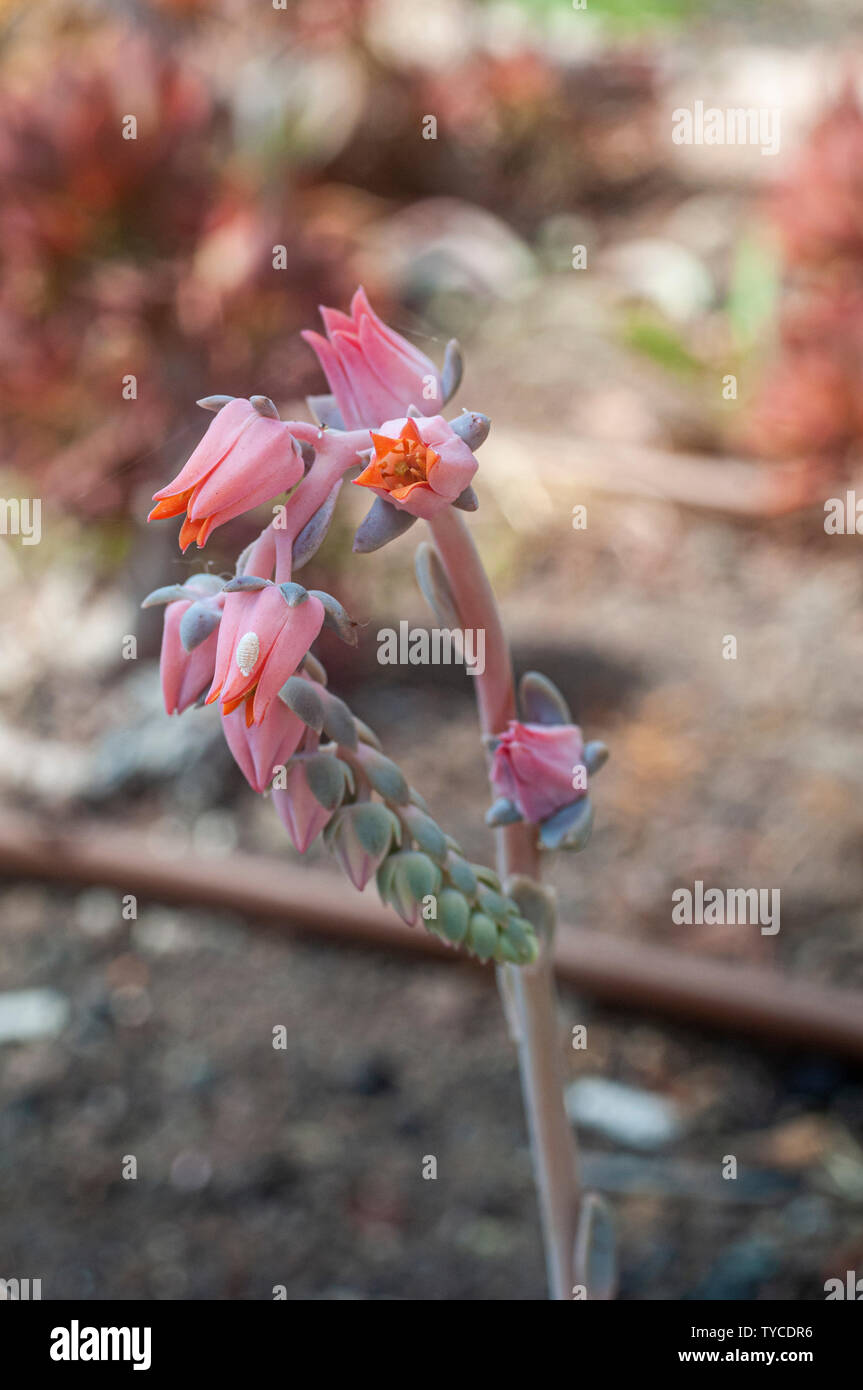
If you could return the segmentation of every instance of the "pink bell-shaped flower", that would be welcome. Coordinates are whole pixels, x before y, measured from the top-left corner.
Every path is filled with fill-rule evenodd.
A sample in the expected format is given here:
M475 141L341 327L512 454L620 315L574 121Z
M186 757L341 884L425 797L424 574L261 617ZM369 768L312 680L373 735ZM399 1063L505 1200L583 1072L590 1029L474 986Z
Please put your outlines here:
M266 791L281 768L286 765L295 752L306 731L306 725L279 700L274 700L260 723L247 725L244 708L238 707L228 714L222 714L223 728L228 745L238 765L252 788L259 793Z
M259 590L227 593L220 627L214 676L206 703L221 702L224 714L229 714L244 701L246 723L260 723L282 686L296 670L321 630L325 614L324 606L318 598L294 585L285 586L292 593L293 603L288 600L280 585L267 584Z
M439 411L444 403L441 374L429 358L383 322L373 311L364 290L360 287L353 296L350 315L323 306L320 310L327 336L311 331L304 331L302 337L316 352L340 411L345 429L372 428L382 421L405 413L411 404L422 410L427 403L430 410Z
M165 610L160 662L160 677L166 712L180 714L196 702L207 690L213 678L217 652L219 619L224 600L221 594L203 596L199 599L192 593L189 599L169 603ZM200 640L200 631L195 645L190 648L183 642L183 619L193 608L209 633Z
M291 432L290 424L260 413L249 400L236 397L219 410L203 438L176 478L154 495L155 505L147 520L166 518L186 513L179 535L180 548L184 551L195 540L200 549L215 528L294 486L304 474L303 458Z
M272 794L276 810L298 852L305 853L317 836L329 822L333 813L323 807L310 790L302 764L298 760L287 771L284 788L274 787Z
M584 747L581 730L573 724L526 724L512 719L499 739L493 758L491 781L498 795L513 803L527 822L540 823L560 809L580 799L586 792L586 776L584 772Z
M478 466L473 451L441 415L428 418L405 418L386 421L377 432L370 432L375 454L365 469L354 481L357 486L368 488L396 508L417 517L428 519L454 502L469 486Z

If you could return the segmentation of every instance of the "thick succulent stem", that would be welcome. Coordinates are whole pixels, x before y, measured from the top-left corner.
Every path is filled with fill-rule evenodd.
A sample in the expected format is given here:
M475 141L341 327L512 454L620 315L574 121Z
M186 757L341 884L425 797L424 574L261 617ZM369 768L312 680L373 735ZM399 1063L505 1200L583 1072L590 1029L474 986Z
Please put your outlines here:
M539 959L532 966L500 966L499 973L505 1005L518 1050L523 1093L531 1141L551 1298L560 1300L572 1298L574 1252L580 1199L575 1137L564 1107L550 932L541 939ZM428 523L457 607L462 627L485 631L485 674L475 677L480 720L484 734L498 734L517 713L510 653L494 593L468 528L459 513L450 507ZM496 830L499 871L504 882L512 875L524 875L538 882L540 874L535 828L522 822Z

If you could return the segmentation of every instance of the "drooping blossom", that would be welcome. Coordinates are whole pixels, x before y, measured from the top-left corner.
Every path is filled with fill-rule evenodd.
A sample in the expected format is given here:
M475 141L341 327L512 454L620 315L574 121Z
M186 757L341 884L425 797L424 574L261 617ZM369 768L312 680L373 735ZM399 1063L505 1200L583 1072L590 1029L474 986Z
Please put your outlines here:
M368 465L354 481L356 485L368 488L398 509L427 520L456 500L469 485L477 469L477 460L469 447L441 415L429 418L403 418L386 421L379 430L370 432L375 453Z
M209 592L203 586L199 596L187 585L191 598L169 603L165 609L160 662L160 677L166 712L181 714L192 705L208 690L214 674L217 650L219 617L225 600L222 594ZM181 627L185 616L194 607L204 619L208 634L190 649L182 640ZM205 582L211 576L201 576Z
M298 852L305 853L313 841L329 822L333 813L323 807L310 790L301 761L296 761L287 771L284 787L274 787L272 795L276 810Z
M441 374L429 358L383 322L373 311L364 290L359 288L352 299L350 315L324 306L320 310L327 336L308 330L301 335L316 353L341 413L344 426L348 430L379 425L381 421L405 413L410 405L438 411L444 403Z
M328 837L330 850L354 886L361 892L375 874L401 833L398 820L390 809L379 803L368 800L341 809Z
M173 517L186 513L179 535L179 546L184 552L194 540L201 549L210 534L217 527L294 486L304 474L303 460L292 439L290 423L263 415L248 400L238 397L219 409L199 445L174 480L154 495L155 505L147 520Z
M224 713L229 714L245 701L245 719L248 724L261 722L281 687L296 670L321 630L325 613L321 600L310 594L291 605L278 585L268 584L255 592L231 592L226 596L224 614L220 627L214 677L206 703L221 702Z
M264 718L258 723L248 725L244 708L236 707L229 714L222 713L223 729L227 743L238 765L252 788L260 794L267 790L280 767L284 767L297 749L306 731L306 725L278 699L271 703Z
M491 780L498 795L512 802L528 822L540 823L565 806L581 799L586 794L585 779L575 775L577 768L584 769L584 747L581 730L573 724L526 724L512 719L499 739L493 758Z

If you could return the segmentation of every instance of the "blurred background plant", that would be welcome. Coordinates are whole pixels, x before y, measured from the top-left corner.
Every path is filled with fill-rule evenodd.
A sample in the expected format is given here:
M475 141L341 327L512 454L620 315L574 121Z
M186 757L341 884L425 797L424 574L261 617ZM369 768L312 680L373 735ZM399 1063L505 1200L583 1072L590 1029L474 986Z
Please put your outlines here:
M789 176L772 195L767 209L781 252L785 282L778 321L776 353L746 420L748 440L764 456L805 461L815 500L851 482L859 468L863 421L859 390L863 372L863 116L853 80L850 76L839 96L821 116L802 149Z

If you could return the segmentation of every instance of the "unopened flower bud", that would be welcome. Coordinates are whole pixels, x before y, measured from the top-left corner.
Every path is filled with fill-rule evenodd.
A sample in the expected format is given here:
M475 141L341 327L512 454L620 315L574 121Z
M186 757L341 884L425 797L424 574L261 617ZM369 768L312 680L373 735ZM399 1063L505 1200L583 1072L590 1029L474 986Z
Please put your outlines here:
M538 957L538 943L530 923L521 918L511 917L499 935L497 959L519 965L530 964Z
M395 763L383 754L363 742L358 749L358 754L367 777L374 790L386 800L405 806L410 801L410 789L401 771Z
M303 766L309 788L315 798L326 810L333 811L343 800L347 787L345 765L336 758L324 753L320 753L304 760Z
M387 807L379 803L365 802L341 808L334 818L328 837L329 848L355 887L360 891L364 888L387 855L394 841L400 834L400 826L397 818Z
M454 886L471 899L476 894L478 886L478 879L471 865L461 856L451 851L448 855L445 864L447 875Z
M481 911L474 911L470 917L467 938L467 944L472 951L481 961L485 962L495 956L498 946L498 930L494 920Z
M525 919L516 915L508 918L502 932L502 939L510 944L516 953L517 963L527 963L535 959L538 952L537 940L531 924Z
M477 895L478 902L483 911L496 922L501 925L505 924L511 914L518 912L518 907L516 903L494 890L481 885Z
M470 916L470 904L463 894L452 888L445 888L438 894L436 927L438 934L456 946L463 942L467 933Z
M573 768L583 766L584 750L581 732L577 726L560 721L566 712L565 705L559 708L552 694L554 687L542 677L535 677L530 696L535 711L539 704L547 716L555 715L555 722L525 723L511 720L502 734L493 759L491 778L497 794L515 804L526 820L535 824L545 822L557 812L585 795L586 786L574 787ZM526 681L522 682L523 700Z
M420 849L426 853L438 863L443 863L448 853L446 838L442 830L430 816L414 805L408 805L400 812L403 820Z
M301 335L316 352L340 411L341 427L351 429L374 427L400 410L404 410L413 398L425 400L424 387L432 386L431 405L439 410L444 398L441 375L429 358L381 320L373 311L364 290L360 288L352 298L349 315L327 308L321 310L327 337L308 331ZM447 386L454 390L460 377L458 354L457 345L447 349L446 370Z
M272 794L275 807L297 850L301 853L305 852L330 819L331 813L325 809L310 791L306 778L302 759L297 759L287 770L285 787L274 788Z
M392 857L394 865L389 887L388 900L408 926L414 926L421 919L423 900L438 893L440 885L440 871L428 856L418 851L401 851Z
M471 866L476 876L480 881L496 891L501 891L501 881L498 874L494 870L487 866L482 864L472 864Z

